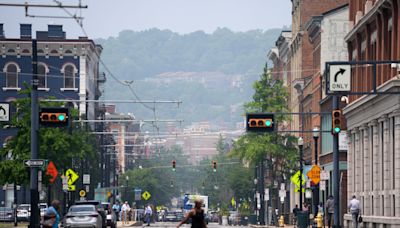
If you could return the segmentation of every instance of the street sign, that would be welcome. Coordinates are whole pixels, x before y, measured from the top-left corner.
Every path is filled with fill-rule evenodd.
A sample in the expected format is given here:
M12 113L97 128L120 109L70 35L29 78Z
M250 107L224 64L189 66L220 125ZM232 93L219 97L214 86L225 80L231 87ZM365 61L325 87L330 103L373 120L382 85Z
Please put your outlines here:
M348 151L348 143L347 132L345 131L341 131L339 134L339 150L342 151Z
M90 174L83 174L83 184L86 185L90 185Z
M68 179L68 185L73 185L79 177L79 176L74 170L70 169L69 168L66 172L66 175Z
M326 182L325 181L321 181L320 184L320 189L323 191L327 190L326 189Z
M284 190L279 190L279 197L284 198L286 195L286 191Z
M84 187L86 188L85 191L88 192L89 192L90 188L90 187L91 186L87 185Z
M311 169L307 174L307 175L316 186L320 181L320 172L321 170L319 166L318 165L314 165Z
M28 160L24 160L24 164L29 167L41 167L43 166L45 161L41 159L32 159Z
M68 189L68 178L67 177L63 175L62 178L62 189L63 191L67 191Z
M147 201L147 200L151 198L151 194L147 191L146 191L142 194L142 198Z
M231 205L234 207L236 207L236 202L233 196L231 200Z
M58 171L55 166L53 162L51 161L50 161L47 167L46 175L47 175L51 176L50 183L54 183L54 182L56 179L58 175Z
M76 186L74 185L68 185L68 191L76 191Z
M86 195L86 191L83 189L82 188L79 192L79 196L81 197L85 197Z
M135 189L137 188L134 189L135 195L135 201L140 201L141 199L141 194L142 190L140 189Z
M291 178L292 182L297 186L299 187L300 185L300 171L297 171ZM306 178L303 174L302 176L302 185L306 184L305 183Z
M351 66L349 65L330 65L330 70L329 68L330 75L329 86L329 90L333 92L344 91L350 91L351 87Z
M10 119L10 108L8 103L0 103L0 122L8 122Z
M321 170L320 177L320 179L324 181L325 180L329 180L330 176L329 178L329 172L325 170Z
M295 192L300 192L300 188L298 187L296 187L295 190ZM305 192L305 188L302 188L302 192L304 193Z
M312 191L309 189L307 189L305 193L305 198L310 199L312 198Z

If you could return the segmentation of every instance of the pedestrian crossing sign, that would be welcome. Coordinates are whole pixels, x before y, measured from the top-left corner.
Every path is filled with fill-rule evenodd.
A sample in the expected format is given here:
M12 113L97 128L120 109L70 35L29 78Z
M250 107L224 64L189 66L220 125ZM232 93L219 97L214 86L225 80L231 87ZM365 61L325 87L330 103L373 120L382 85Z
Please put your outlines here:
M142 194L142 198L145 200L147 200L151 198L151 194L147 191L146 191Z
M300 175L301 175L300 171L298 171L291 177L291 181L297 186L300 187ZM304 185L306 181L305 182L306 178L303 173L302 180L302 185Z

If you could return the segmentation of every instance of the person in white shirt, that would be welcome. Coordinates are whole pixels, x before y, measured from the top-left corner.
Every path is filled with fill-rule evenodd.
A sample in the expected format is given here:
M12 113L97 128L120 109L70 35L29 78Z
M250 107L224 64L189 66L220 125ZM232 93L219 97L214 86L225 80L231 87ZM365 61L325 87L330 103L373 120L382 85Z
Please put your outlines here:
M127 221L128 214L130 210L130 207L127 201L125 201L125 202L122 206L121 210L122 214L121 219L122 220L124 224L125 224L129 223Z
M353 228L358 228L358 219L360 212L360 204L359 200L357 200L355 195L353 195L352 200L349 202L348 207L352 215L352 218Z
M145 217L146 215L145 219L146 217L147 226L150 226L151 219L152 213L152 209L150 205L147 205L146 209L145 207Z

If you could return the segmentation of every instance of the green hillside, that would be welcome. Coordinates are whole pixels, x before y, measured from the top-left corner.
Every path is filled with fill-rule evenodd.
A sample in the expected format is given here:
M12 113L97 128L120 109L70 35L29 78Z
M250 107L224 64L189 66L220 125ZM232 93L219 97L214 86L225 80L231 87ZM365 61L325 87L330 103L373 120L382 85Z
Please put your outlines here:
M251 99L252 91L251 84L260 75L267 60L267 52L274 44L281 30L275 29L266 31L256 30L245 32L234 32L225 28L220 28L210 35L200 31L182 35L168 30L153 29L139 32L129 31L121 31L118 37L95 40L104 47L102 58L112 72L121 80L134 80L133 88L141 99L145 100L164 99L181 100L185 103L178 109L165 105L157 108L157 115L158 119L175 118L185 118L185 125L193 121L210 121L219 125L234 126L235 122L241 121L241 112L240 105ZM115 82L109 75L105 93L105 99L135 99L129 90ZM118 111L134 113L138 119L148 119L153 117L153 113L140 105L118 105ZM192 72L196 75L186 78L186 72ZM238 84L232 81L234 77L240 78ZM216 76L208 81L208 74ZM164 73L169 73L170 78L166 77ZM197 80L196 77L201 77L203 81Z

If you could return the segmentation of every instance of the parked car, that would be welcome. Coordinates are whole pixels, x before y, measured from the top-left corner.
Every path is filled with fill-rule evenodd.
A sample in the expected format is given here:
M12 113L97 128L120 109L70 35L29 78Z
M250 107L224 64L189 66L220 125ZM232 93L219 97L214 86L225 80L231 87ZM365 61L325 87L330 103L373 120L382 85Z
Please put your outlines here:
M182 221L184 217L184 215L182 211L177 211L176 213L177 221Z
M230 214L228 218L228 224L231 225L240 225L240 214L236 211L230 211Z
M107 226L110 226L112 228L116 228L117 226L117 220L116 215L114 211L111 207L111 204L107 202L102 202L102 207L104 208L106 215L106 220Z
M100 201L92 200L87 200L85 201L77 201L76 200L75 205L94 205L96 209L97 212L101 215L102 219L102 228L106 228L107 227L106 214L104 208L102 206Z
M12 208L6 207L0 207L0 221L3 222L10 222L14 221L14 212Z
M21 204L17 206L17 221L29 221L30 219L31 208L30 204Z
M64 226L66 228L81 227L85 227L102 228L103 224L103 220L101 215L100 214L97 210L95 205L85 204L87 205L73 205L69 208L68 212L65 217L65 221Z
M176 222L178 221L175 212L166 212L165 219L165 221Z
M219 219L218 212L214 211L210 211L209 214L209 222L211 222L218 223L219 221Z

